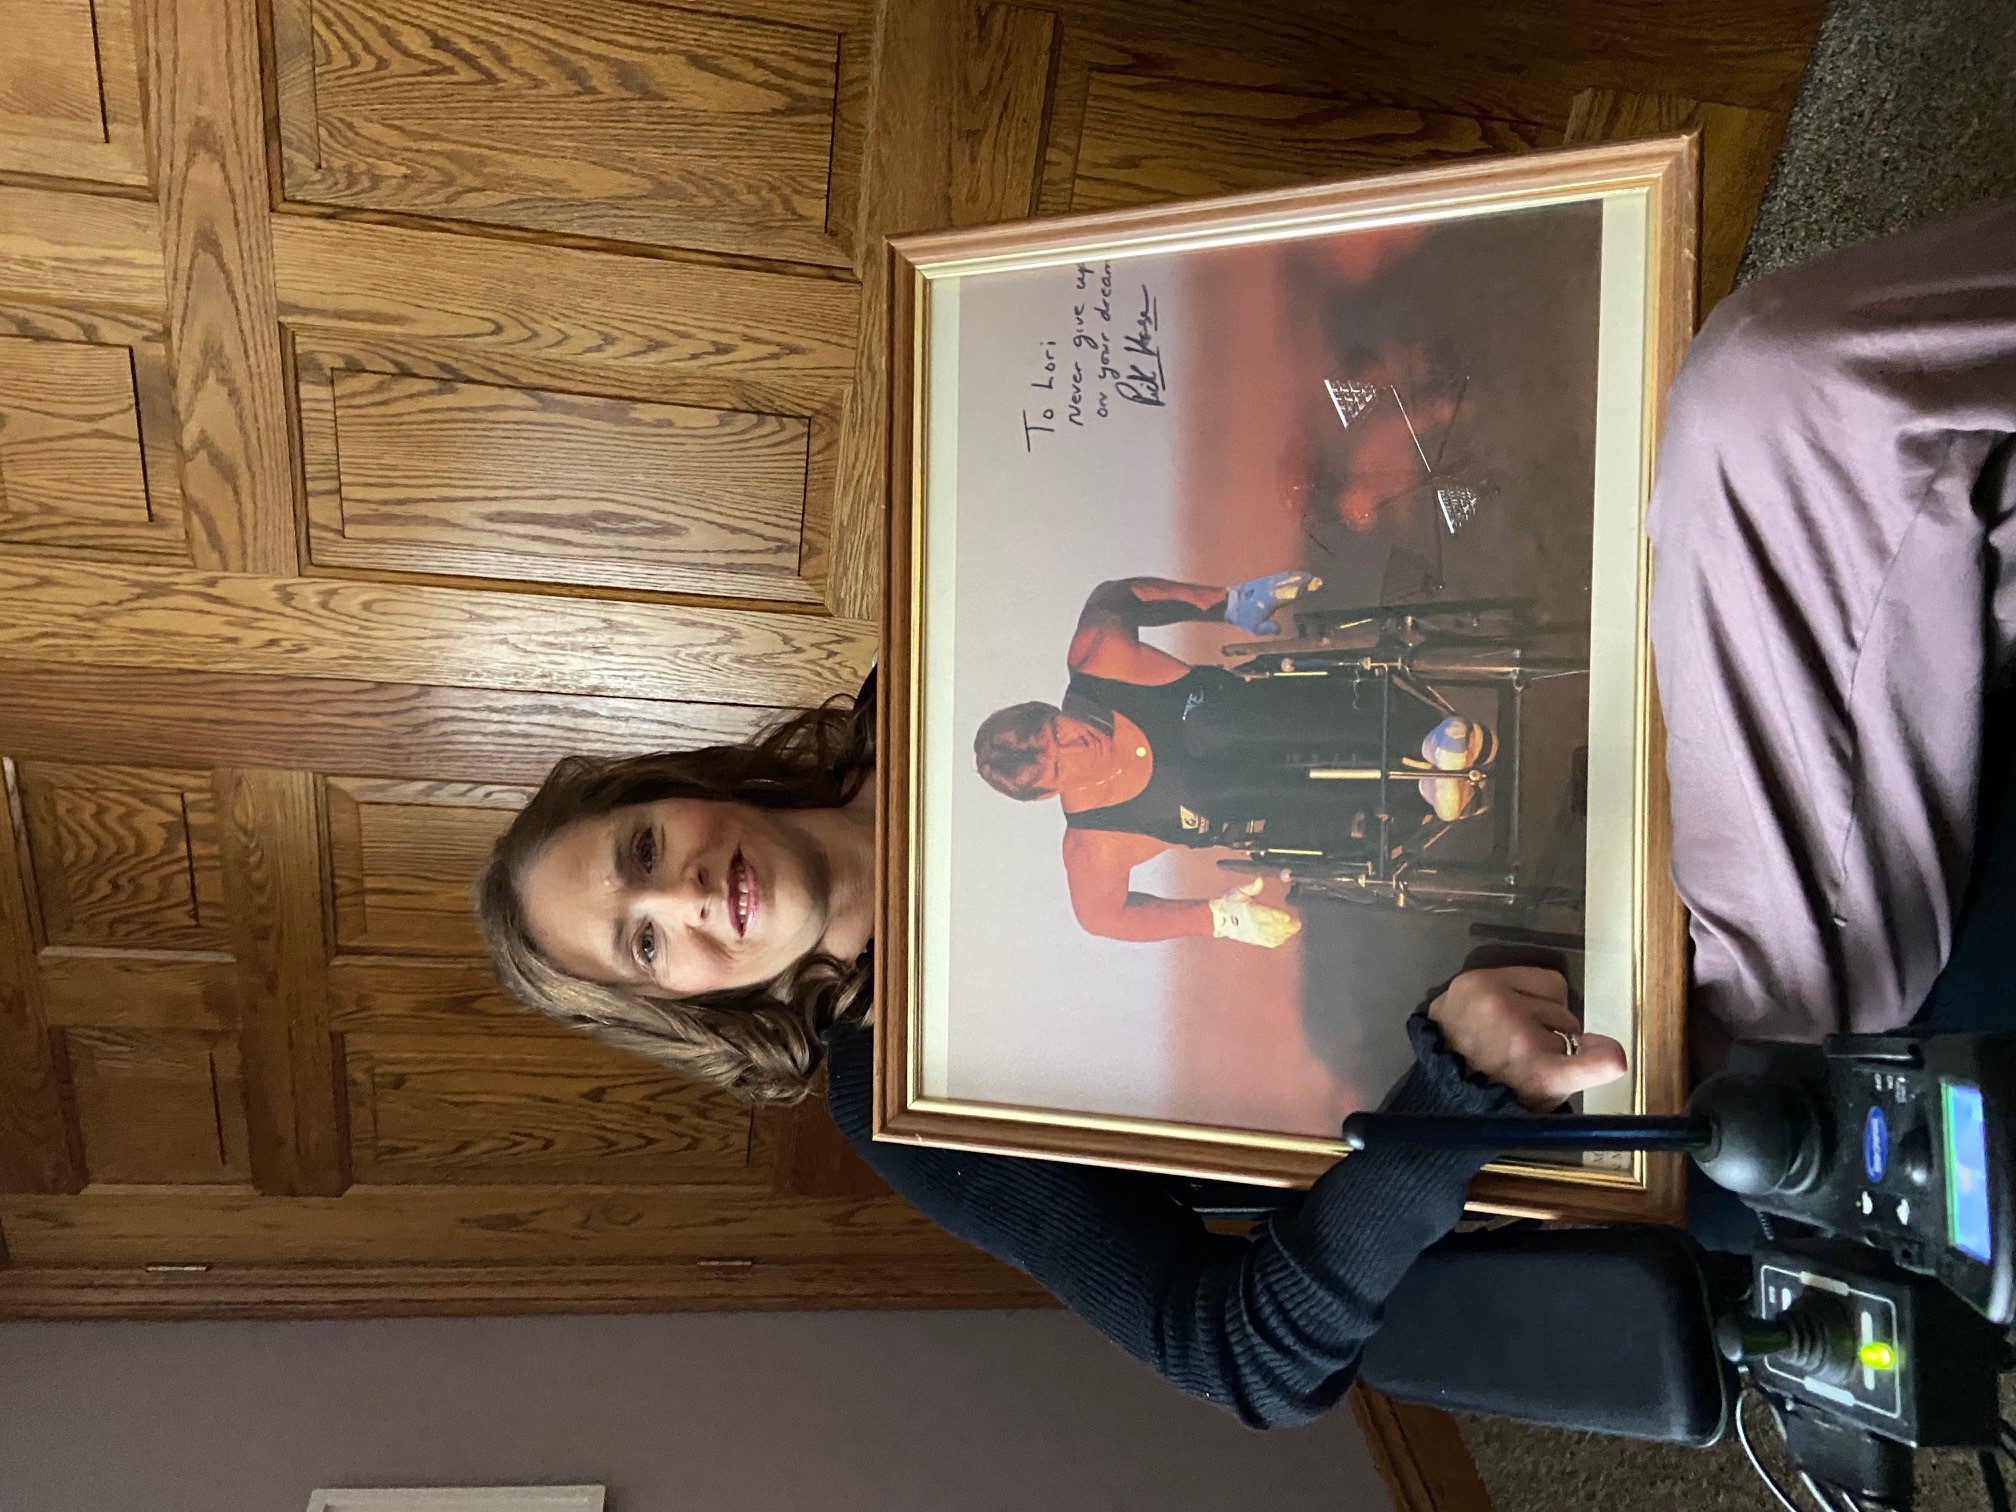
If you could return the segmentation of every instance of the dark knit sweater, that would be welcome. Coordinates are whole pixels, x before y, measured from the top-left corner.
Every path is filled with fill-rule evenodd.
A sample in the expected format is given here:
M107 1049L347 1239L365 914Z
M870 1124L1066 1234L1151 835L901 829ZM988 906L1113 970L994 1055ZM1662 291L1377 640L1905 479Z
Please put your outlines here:
M1470 1152L1368 1151L1341 1160L1316 1182L1296 1211L1274 1217L1249 1237L1213 1234L1162 1179L1133 1172L871 1141L872 1034L851 1022L831 1033L829 1099L834 1118L855 1148L900 1195L953 1234L1025 1272L1115 1342L1180 1388L1233 1411L1254 1428L1302 1423L1333 1407L1351 1385L1363 1347L1380 1325L1382 1304L1421 1250L1448 1232L1460 1216L1467 1184L1488 1157ZM1519 1108L1510 1090L1471 1074L1423 1012L1408 1021L1418 1061L1385 1106L1404 1112L1506 1112Z

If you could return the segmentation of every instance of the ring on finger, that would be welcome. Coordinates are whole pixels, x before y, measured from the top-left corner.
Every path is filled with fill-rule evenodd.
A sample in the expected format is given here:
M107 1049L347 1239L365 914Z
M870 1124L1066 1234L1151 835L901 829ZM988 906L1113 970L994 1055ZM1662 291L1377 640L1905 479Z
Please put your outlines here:
M1581 1048L1580 1037L1564 1031L1552 1030L1562 1040L1564 1047L1564 1055L1572 1057L1578 1055Z

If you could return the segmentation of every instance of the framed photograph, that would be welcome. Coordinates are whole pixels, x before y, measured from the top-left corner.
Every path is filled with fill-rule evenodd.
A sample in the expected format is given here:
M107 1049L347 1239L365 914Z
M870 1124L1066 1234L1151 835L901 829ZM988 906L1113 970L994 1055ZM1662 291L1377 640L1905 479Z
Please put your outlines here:
M1589 1112L1672 1112L1683 1100L1685 921L1670 887L1662 747L1646 631L1650 558L1643 527L1661 399L1692 329L1697 166L1691 136L1529 155L1222 200L913 237L893 244L891 476L878 778L884 882L877 936L878 1138L1280 1184L1306 1184L1338 1157L1341 1118L1380 1101L1412 1061L1403 1022L1426 994L1484 952L1537 954L1567 971L1591 1029L1625 1044L1634 1075L1585 1096ZM1678 1213L1679 1170L1671 1161L1613 1156L1494 1164L1472 1195L1479 1208L1560 1216L1658 1218Z

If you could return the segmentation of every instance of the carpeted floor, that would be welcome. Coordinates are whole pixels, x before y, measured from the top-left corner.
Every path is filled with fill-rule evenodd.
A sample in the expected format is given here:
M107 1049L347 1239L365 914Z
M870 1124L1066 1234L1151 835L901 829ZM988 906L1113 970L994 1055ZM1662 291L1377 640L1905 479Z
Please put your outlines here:
M1733 1436L1705 1452L1585 1434L1538 1429L1502 1420L1459 1415L1459 1428L1493 1500L1495 1512L1781 1512L1768 1491L1757 1481ZM1918 1459L1919 1512L1987 1512L1989 1505L1973 1456L1956 1451L1926 1451ZM1763 1408L1753 1404L1745 1415L1762 1461L1783 1486L1791 1479ZM2016 1378L2004 1378L2002 1414L2016 1418ZM1802 1512L1811 1512L1811 1504L1802 1500Z
M1948 215L1981 201L2016 194L2016 0L1836 0L1821 28L1746 255L1743 277L1794 264L1837 247Z
M1839 247L1946 215L1987 199L2016 195L2016 0L1836 0L1823 25L1744 261L1744 278L1787 266ZM1775 1512L1776 1504L1751 1473L1733 1437L1711 1451L1689 1451L1466 1416L1460 1426L1499 1512ZM1989 1506L1971 1457L1921 1455L1920 1512L1968 1512ZM1774 1436L1755 1408L1750 1419L1764 1441ZM2004 1391L2004 1415L2016 1415L2016 1386ZM1783 1473L1767 1443L1764 1458Z

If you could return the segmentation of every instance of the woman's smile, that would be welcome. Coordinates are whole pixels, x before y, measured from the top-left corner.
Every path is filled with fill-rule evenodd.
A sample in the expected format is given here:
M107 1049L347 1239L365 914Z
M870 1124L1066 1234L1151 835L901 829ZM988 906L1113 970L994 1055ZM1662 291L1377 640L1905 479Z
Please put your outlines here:
M761 906L762 892L757 873L739 847L731 859L727 876L730 917L738 937L746 938Z

